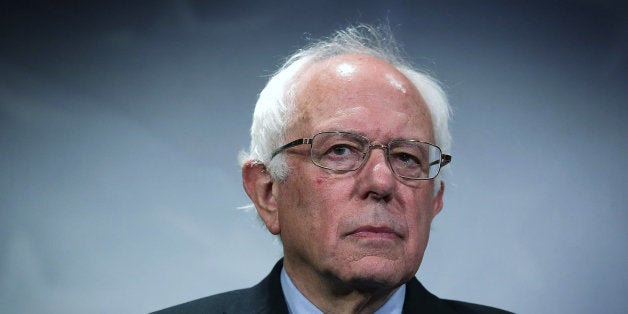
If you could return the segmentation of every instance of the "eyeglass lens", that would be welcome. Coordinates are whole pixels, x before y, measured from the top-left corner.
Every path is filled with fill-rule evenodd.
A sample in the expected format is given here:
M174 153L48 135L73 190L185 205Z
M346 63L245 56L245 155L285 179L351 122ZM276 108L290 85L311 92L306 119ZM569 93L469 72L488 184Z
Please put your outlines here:
M351 171L360 168L365 161L371 148L380 146L387 150L388 163L396 174L402 177L414 179L429 179L434 177L438 174L440 167L441 150L436 146L423 142L408 140L392 140L388 146L372 145L368 139L360 135L343 132L323 132L314 136L311 145L311 157L313 162L320 167L340 171Z

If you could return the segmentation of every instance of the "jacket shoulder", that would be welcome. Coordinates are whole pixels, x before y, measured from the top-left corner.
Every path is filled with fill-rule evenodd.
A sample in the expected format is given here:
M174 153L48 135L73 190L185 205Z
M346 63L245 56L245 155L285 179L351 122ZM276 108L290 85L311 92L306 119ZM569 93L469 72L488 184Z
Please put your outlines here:
M222 293L198 299L164 309L153 313L154 314L183 314L206 313L250 313L252 309L259 308L259 307L255 302L256 299L251 289L241 289Z
M444 303L456 313L475 314L507 314L512 312L507 311L500 309L488 306L477 304L460 301L454 300L450 300L442 299L441 301Z
M250 288L230 291L202 298L154 312L153 314L184 314L217 313L226 314L275 313L279 314L288 313L280 282L280 273L283 266L281 261L279 261L268 276L258 284Z
M408 314L431 313L454 314L499 314L512 313L503 310L488 306L465 302L455 300L441 299L431 293L415 278L414 278L406 284L406 296L404 304L404 313Z

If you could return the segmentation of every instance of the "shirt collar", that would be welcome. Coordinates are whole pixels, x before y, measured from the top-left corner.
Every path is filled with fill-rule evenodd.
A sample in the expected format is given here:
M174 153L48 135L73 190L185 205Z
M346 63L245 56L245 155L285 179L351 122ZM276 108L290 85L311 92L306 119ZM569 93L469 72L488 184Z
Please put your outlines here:
M280 277L283 293L288 307L289 313L294 314L294 313L313 314L322 314L322 312L303 295L295 286L285 270L285 268L282 268ZM398 288L395 292L384 305L375 312L375 314L401 314L403 306L406 288L405 284Z

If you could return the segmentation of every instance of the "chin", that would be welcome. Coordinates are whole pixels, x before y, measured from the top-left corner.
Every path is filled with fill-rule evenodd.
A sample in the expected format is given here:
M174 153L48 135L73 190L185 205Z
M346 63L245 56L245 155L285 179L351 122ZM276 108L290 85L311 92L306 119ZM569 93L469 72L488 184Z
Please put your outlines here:
M347 284L356 290L364 292L369 292L374 293L378 291L387 291L398 287L404 284L411 279L401 276L398 274L390 275L392 274L364 274L364 276L356 276L351 279Z
M348 275L345 282L356 289L367 291L375 291L385 289L393 289L398 287L412 279L415 275L419 265L412 267L404 263L399 263L399 260L391 260L378 257L368 256L348 265L350 267Z

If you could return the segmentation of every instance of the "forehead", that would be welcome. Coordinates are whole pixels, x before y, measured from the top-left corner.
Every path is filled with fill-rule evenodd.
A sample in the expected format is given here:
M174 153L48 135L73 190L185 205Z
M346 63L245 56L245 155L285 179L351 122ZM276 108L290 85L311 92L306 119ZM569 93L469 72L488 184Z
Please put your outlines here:
M301 73L297 79L295 92L296 106L296 118L291 128L295 136L309 136L309 133L329 130L372 131L378 134L364 134L371 136L376 135L420 138L424 140L432 140L432 125L428 108L416 87L398 70L383 60L364 55L339 55L311 65ZM385 134L392 133L405 133L403 134Z

